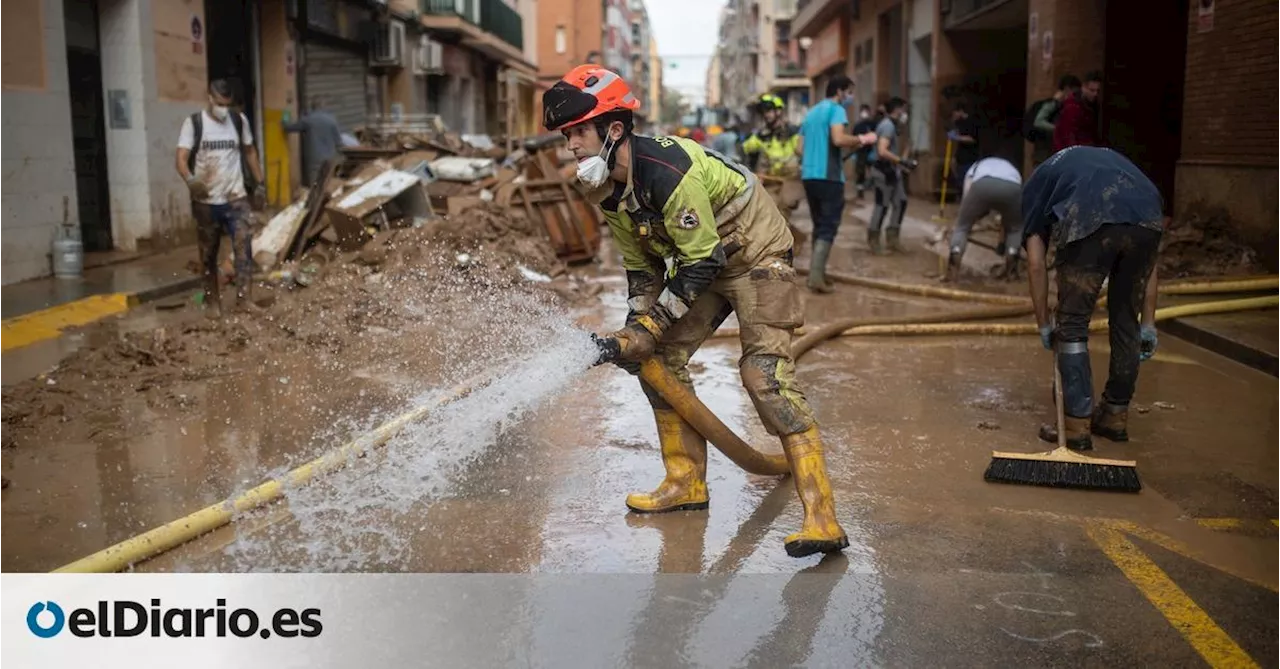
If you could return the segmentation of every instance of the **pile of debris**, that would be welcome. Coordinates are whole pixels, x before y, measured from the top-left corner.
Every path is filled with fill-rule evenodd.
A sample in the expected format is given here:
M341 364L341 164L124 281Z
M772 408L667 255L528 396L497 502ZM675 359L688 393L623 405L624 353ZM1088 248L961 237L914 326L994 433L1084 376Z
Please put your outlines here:
M1193 211L1169 227L1163 236L1159 258L1160 276L1167 279L1191 277L1264 274L1271 271L1267 264L1250 245L1239 238L1237 226L1233 225L1226 212Z
M559 149L565 140L558 134L528 140L508 155L485 136L468 137L451 134L441 127L429 132L390 131L381 125L378 133L364 131L364 145L344 148L342 160L324 164L318 187L309 190L270 220L253 238L254 259L260 277L273 282L289 282L308 287L321 267L340 258L374 257L394 238L401 247L410 242L428 244L442 236L457 242L487 243L492 246L519 246L515 255L540 267L539 272L563 271L562 265L593 261L599 249L602 223L599 212L587 203L572 181L571 156Z

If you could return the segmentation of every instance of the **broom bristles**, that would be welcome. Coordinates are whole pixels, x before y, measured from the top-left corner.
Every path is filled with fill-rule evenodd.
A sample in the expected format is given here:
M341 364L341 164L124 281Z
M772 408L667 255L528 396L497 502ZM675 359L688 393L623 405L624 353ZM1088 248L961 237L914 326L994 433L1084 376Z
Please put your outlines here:
M985 481L993 482L1045 486L1063 488L1077 488L1123 492L1139 492L1142 486L1135 466L1014 458L995 456L984 474Z

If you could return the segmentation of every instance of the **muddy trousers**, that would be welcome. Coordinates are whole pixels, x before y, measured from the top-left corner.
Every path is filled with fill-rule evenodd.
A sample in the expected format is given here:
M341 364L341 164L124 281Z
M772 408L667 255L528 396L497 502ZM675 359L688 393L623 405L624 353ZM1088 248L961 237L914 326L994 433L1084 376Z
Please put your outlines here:
M1016 183L991 177L984 177L972 183L967 193L963 196L956 224L950 240L950 253L961 257L966 249L970 234L975 223L989 212L994 210L1000 214L1004 232L1004 242L1007 252L1015 254L1020 247L1022 221L1021 206L1021 186Z
M1140 342L1139 317L1147 280L1157 256L1162 233L1133 225L1107 224L1085 239L1071 243L1059 252L1057 271L1058 293L1055 335L1058 365L1062 377L1065 415L1077 418L1091 417L1093 409L1093 391L1091 369L1087 346L1089 325L1104 279L1109 277L1108 302L1110 353L1109 377L1103 394L1104 402L1115 405L1128 405L1134 393L1139 369Z
M739 363L742 382L768 432L772 435L788 435L800 433L815 425L814 414L795 380L795 364L790 351L793 330L803 323L803 306L790 257L768 257L742 276L718 279L664 335L655 352L655 357L692 391L687 363L700 346L731 314L736 312L739 324L742 353ZM653 408L659 411L673 409L652 387L642 381L641 385Z
M197 238L207 296L217 296L219 292L218 259L222 235L227 234L231 240L234 258L235 280L238 296L247 296L252 278L253 265L251 245L253 213L247 198L242 198L225 204L192 203L192 212L197 224Z
M903 176L894 168L887 170L873 167L871 181L875 191L875 201L868 227L868 236L878 236L888 217L888 234L895 239L904 219L907 201Z
M844 182L835 180L807 179L803 181L803 187L813 223L814 241L834 242L842 221L844 206Z

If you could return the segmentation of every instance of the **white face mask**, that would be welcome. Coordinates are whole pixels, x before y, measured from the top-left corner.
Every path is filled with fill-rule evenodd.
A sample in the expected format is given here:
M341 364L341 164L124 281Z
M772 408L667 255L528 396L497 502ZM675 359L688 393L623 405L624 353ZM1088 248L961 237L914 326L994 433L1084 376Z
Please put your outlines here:
M907 112L904 111L901 115L899 119L899 122L904 124L908 122L909 117Z
M605 157L610 151L614 143L611 137L606 139L599 153L595 156L588 157L577 164L577 179L590 189L596 189L603 185L609 176L609 171Z
M226 119L229 113L229 107L213 104L210 108L210 114L216 119L220 121Z
M866 111L862 111L861 113L860 111L860 118L862 119L866 119L870 117L870 113Z

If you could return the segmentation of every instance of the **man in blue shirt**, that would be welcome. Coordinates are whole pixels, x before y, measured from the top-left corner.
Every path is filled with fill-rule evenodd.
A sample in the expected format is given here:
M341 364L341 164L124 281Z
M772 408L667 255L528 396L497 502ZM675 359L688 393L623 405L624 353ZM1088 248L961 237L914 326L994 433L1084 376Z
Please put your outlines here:
M854 83L844 74L831 78L826 87L826 98L813 107L806 116L800 129L801 176L813 223L813 246L808 287L816 292L830 292L832 287L825 277L825 270L830 251L842 219L844 204L844 177L840 149L856 149L875 142L874 135L854 136L845 129L849 121L845 106L853 103Z
M1111 149L1077 146L1059 151L1038 167L1022 191L1023 243L1027 251L1031 294L1044 348L1054 350L1061 375L1067 447L1079 450L1092 449L1091 433L1116 441L1127 441L1127 409L1135 389L1139 363L1153 356L1158 342L1154 318L1156 303L1156 259L1165 221L1162 198L1156 186L1128 159ZM1109 278L1108 303L1110 349L1109 377L1098 408L1094 411L1092 378L1087 346L1090 321L1104 280ZM1053 321L1049 318L1046 255L1049 248L1054 249L1059 301ZM1050 442L1057 442L1057 428L1043 425L1039 437Z

